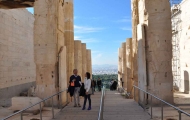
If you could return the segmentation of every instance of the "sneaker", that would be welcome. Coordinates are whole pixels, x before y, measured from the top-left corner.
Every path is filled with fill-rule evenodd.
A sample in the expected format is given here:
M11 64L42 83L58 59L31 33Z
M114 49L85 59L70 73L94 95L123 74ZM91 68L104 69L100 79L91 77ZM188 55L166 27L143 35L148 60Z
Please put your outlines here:
M89 107L88 110L91 110L91 107Z
M77 105L74 105L74 107L77 107Z
M85 110L85 107L83 107L82 110Z
M79 105L78 103L78 107L81 107L80 103Z

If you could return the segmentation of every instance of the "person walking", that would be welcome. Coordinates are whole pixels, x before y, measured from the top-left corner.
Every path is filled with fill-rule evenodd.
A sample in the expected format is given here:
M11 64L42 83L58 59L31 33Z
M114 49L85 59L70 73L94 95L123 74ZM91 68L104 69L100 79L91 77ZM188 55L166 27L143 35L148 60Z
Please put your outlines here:
M74 69L73 72L73 74L70 78L70 85L74 87L74 96L73 94L74 98L74 107L78 107L76 106L81 107L80 102L79 94L80 92L81 82L81 78L78 74L78 70L76 69Z
M97 82L98 88L98 90L101 91L101 87L102 83L99 77Z
M88 72L87 71L85 75L86 77L84 81L84 87L86 91L86 93L84 97L84 102L82 110L85 110L86 108L86 103L88 98L89 105L88 110L91 110L91 97L92 91L91 84L90 73Z

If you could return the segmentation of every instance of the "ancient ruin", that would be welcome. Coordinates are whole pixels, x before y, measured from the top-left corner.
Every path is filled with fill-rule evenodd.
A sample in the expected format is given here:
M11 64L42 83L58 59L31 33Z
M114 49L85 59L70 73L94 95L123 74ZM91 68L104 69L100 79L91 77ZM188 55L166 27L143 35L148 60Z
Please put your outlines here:
M55 94L64 91L60 94L39 104L40 108L36 106L27 110L36 111L36 109L42 118L42 107L52 107L51 110L53 115L55 107L62 109L64 105L71 103L70 97L67 93L67 89L69 85L70 77L73 73L73 69L78 69L78 73L84 82L86 72L90 72L92 78L92 53L90 49L87 49L87 44L81 42L84 40L74 40L74 0L0 0L0 106L8 107L15 112L23 109ZM106 113L105 119L113 119L108 108L113 109L112 101L119 111L112 111L112 113L117 114L127 111L127 115L135 119L142 119L147 120L149 116L141 111L141 116L138 118L133 115L128 115L132 110L134 112L142 109L137 105L139 104L146 112L146 108L152 119L152 111L157 111L157 105L161 111L161 119L163 119L163 109L169 113L174 113L164 105L168 104L177 105L176 99L190 94L190 87L189 68L190 64L189 60L190 54L189 50L190 48L189 42L190 36L190 11L189 13L190 0L183 0L176 3L171 3L175 0L131 0L132 31L132 35L123 42L118 50L118 90L122 93L122 97L114 91L108 91L106 96L105 96L103 87L102 98L101 93L97 93L97 97L94 97L96 109L95 112L99 111L99 107L105 106L106 110L96 115ZM175 107L177 115L166 115L167 117L180 118L182 114L189 116L190 115L182 110L180 105L178 105L179 109ZM25 8L28 7L34 7L34 14L29 13ZM70 115L70 104L68 112L67 117ZM104 106L104 97L107 102ZM127 110L122 106L129 107ZM155 112L156 117L160 115ZM23 113L21 111L21 120Z

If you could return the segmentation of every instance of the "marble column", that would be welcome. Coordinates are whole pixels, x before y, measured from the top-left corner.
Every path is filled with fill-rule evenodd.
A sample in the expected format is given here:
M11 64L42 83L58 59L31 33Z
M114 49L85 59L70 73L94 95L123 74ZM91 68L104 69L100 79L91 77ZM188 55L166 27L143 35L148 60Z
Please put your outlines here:
M122 54L122 74L123 88L126 89L127 89L127 73L126 69L127 71L126 60L126 42L122 43L122 51L123 49Z
M66 56L67 60L67 80L69 81L70 76L73 74L74 64L74 31L73 16L74 16L73 13L74 15L73 10L73 0L64 0L65 12L65 21L64 19L65 23L65 44L67 48L67 58Z
M90 72L92 78L92 66L91 55L91 51L92 50L88 49L86 51L86 58L87 68L87 72Z
M118 81L119 87L123 86L121 85L121 81L120 81L122 77L122 50L123 52L122 48L119 48L118 51L118 55L119 53L118 58Z
M131 71L133 83L136 86L138 86L138 73L137 58L137 49L138 45L137 40L137 25L139 24L138 7L138 1L140 0L131 0L132 16L132 64ZM133 90L132 93L132 95L135 96L135 101L138 101L138 97L139 95L137 89L135 95Z
M78 70L78 75L80 75L81 77L82 73L82 52L81 41L79 40L75 40L74 43L74 66L75 64L74 68Z
M87 67L86 54L86 43L82 43L82 76L81 74L82 81L84 81L85 75L85 74L87 71Z
M127 71L126 69L127 73L127 91L128 93L132 92L133 81L132 80L131 68L132 66L131 67L132 61L132 38L127 38L126 43L126 63Z
M66 88L67 81L66 80L66 60L65 62L64 57L66 54L66 48L64 42L64 7L61 2L56 0L50 1L43 0L39 0L35 2L34 7L34 15L35 19L34 26L34 57L36 65L36 95L42 99L50 96ZM55 97L54 102L57 106L59 99L59 98ZM45 104L47 106L51 105L51 101L47 101ZM67 103L65 98L64 101L61 102ZM66 98L66 93L64 96Z
M171 64L172 56L172 38L171 17L171 9L170 2L167 0L162 0L164 1L158 0L140 0L139 3L139 23L140 23L138 31L138 39L140 43L143 30L144 28L145 50L147 78L146 84L140 84L139 88L140 87L147 86L147 90L151 93L160 98L170 103L173 103L173 85L172 66L172 62ZM153 104L159 104L158 100L153 100ZM149 95L146 99L150 100L150 99ZM143 61L143 57L142 58L138 58ZM142 23L144 27L141 26ZM139 78L139 80L141 79L143 78Z

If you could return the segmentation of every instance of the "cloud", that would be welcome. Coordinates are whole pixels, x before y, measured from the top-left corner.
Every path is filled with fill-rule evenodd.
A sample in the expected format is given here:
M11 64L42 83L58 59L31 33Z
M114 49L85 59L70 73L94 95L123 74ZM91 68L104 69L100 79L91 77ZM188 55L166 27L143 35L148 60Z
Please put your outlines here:
M131 17L126 17L128 16L125 17L121 19L116 21L117 22L131 22Z
M133 29L130 27L123 27L119 29L122 29L120 30L130 31Z
M74 32L77 33L88 33L99 32L105 28L92 27L82 26L74 25Z
M95 38L87 38L80 36L74 36L75 41L76 40L80 40L84 43L96 43L101 42Z

